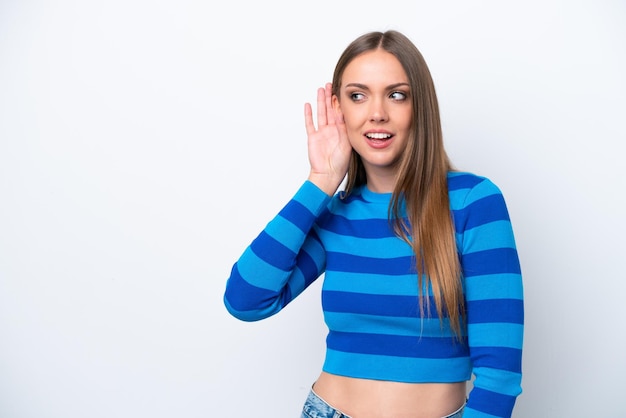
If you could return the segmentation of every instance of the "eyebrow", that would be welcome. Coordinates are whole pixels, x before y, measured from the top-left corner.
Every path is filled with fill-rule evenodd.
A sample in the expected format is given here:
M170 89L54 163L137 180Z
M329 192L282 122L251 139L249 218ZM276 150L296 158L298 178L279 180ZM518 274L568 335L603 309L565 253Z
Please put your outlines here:
M360 83L349 83L345 85L346 88L350 87L354 87L366 90L370 89L365 85ZM403 82L398 83L392 84L386 87L388 89L392 89L397 88L403 86L410 87L409 83Z

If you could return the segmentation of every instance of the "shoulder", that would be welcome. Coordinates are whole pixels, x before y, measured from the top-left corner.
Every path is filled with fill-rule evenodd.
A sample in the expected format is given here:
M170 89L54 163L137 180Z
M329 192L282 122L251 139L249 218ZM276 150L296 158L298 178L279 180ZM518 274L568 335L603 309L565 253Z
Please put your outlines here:
M449 191L464 190L473 190L477 188L499 190L498 186L493 181L487 177L470 172L458 171L449 171L447 177Z
M488 198L497 196L500 199L502 199L502 192L498 186L490 179L484 176L469 172L455 171L450 171L447 176L448 184L448 191L450 199L451 209L456 210L464 208L478 201Z
M449 172L448 177L448 191L450 199L450 208L452 212L457 232L464 231L479 226L501 221L509 222L509 212L504 197L499 187L487 177L467 172Z
M331 197L327 201L324 209L318 218L317 224L321 225L329 221L329 219L336 215L345 213L348 209L350 203L361 198L360 197L358 191L348 194L343 190L339 190Z
M329 203L328 207L337 209L348 206L355 202L365 202L363 195L363 190L364 186L358 186L352 190L349 194L344 190L338 191L333 197Z

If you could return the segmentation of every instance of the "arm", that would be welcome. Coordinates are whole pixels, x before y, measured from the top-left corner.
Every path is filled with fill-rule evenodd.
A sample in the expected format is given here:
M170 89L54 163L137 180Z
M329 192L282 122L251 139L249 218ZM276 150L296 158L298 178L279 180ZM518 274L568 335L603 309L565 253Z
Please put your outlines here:
M322 213L331 197L307 180L292 199L253 241L234 265L226 285L224 300L226 308L233 316L245 321L254 321L266 318L277 313L314 281L323 271L325 263L325 253L313 230L313 225L317 217Z
M314 123L311 104L305 103L305 124L308 140L308 154L311 167L309 177L293 198L256 238L234 265L227 283L224 302L229 312L237 318L248 321L260 320L277 313L314 281L323 271L325 264L325 253L313 230L314 221L324 210L346 174L351 153L351 149L342 116L333 109L331 86L328 82L324 88L319 88L317 92L317 128Z
M523 294L521 271L512 228L504 198L497 187L487 179L483 179L466 195L461 262L465 283L468 332L468 340L475 379L473 388L469 396L464 418L492 417L510 417L517 397L521 393L523 325L524 319Z

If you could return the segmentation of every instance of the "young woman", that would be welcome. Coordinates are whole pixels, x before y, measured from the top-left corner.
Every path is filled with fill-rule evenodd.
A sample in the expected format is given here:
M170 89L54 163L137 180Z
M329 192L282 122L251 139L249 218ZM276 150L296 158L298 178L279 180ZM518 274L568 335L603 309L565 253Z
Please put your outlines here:
M520 265L506 205L500 190L487 178L453 169L444 150L437 98L429 70L420 52L407 37L396 31L366 33L352 42L338 59L332 83L318 90L316 127L311 104L305 104L305 121L311 174L287 204L248 247L233 267L223 299L229 312L241 320L256 321L277 313L323 274L322 305L328 329L325 363L304 405L301 417L404 418L477 417L510 417L520 389L523 328L523 293ZM469 394L465 382L474 377ZM338 191L345 178L345 187Z

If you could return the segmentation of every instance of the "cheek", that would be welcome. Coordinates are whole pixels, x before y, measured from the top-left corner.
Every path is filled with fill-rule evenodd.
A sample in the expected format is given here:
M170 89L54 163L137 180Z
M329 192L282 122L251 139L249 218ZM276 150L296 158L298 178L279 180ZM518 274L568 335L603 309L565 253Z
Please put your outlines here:
M410 128L412 123L411 123L413 115L412 111L413 110L409 109L405 112L404 116L405 126L407 129Z
M359 124L355 124L352 120L348 119L347 121L344 117L344 121L346 128L348 140L352 148L358 148L362 144L362 140L361 133L362 131Z
M344 123L348 132L350 132L355 130L361 125L357 123L356 122L354 118L348 117L344 114Z
M348 107L343 109L343 115L344 121L348 130L353 129L358 129L363 126L364 122L367 120L367 116L362 110L358 110L352 107Z
M349 141L353 146L361 138L362 128L362 124L355 121L355 119L350 118L346 118L344 114L344 121Z

